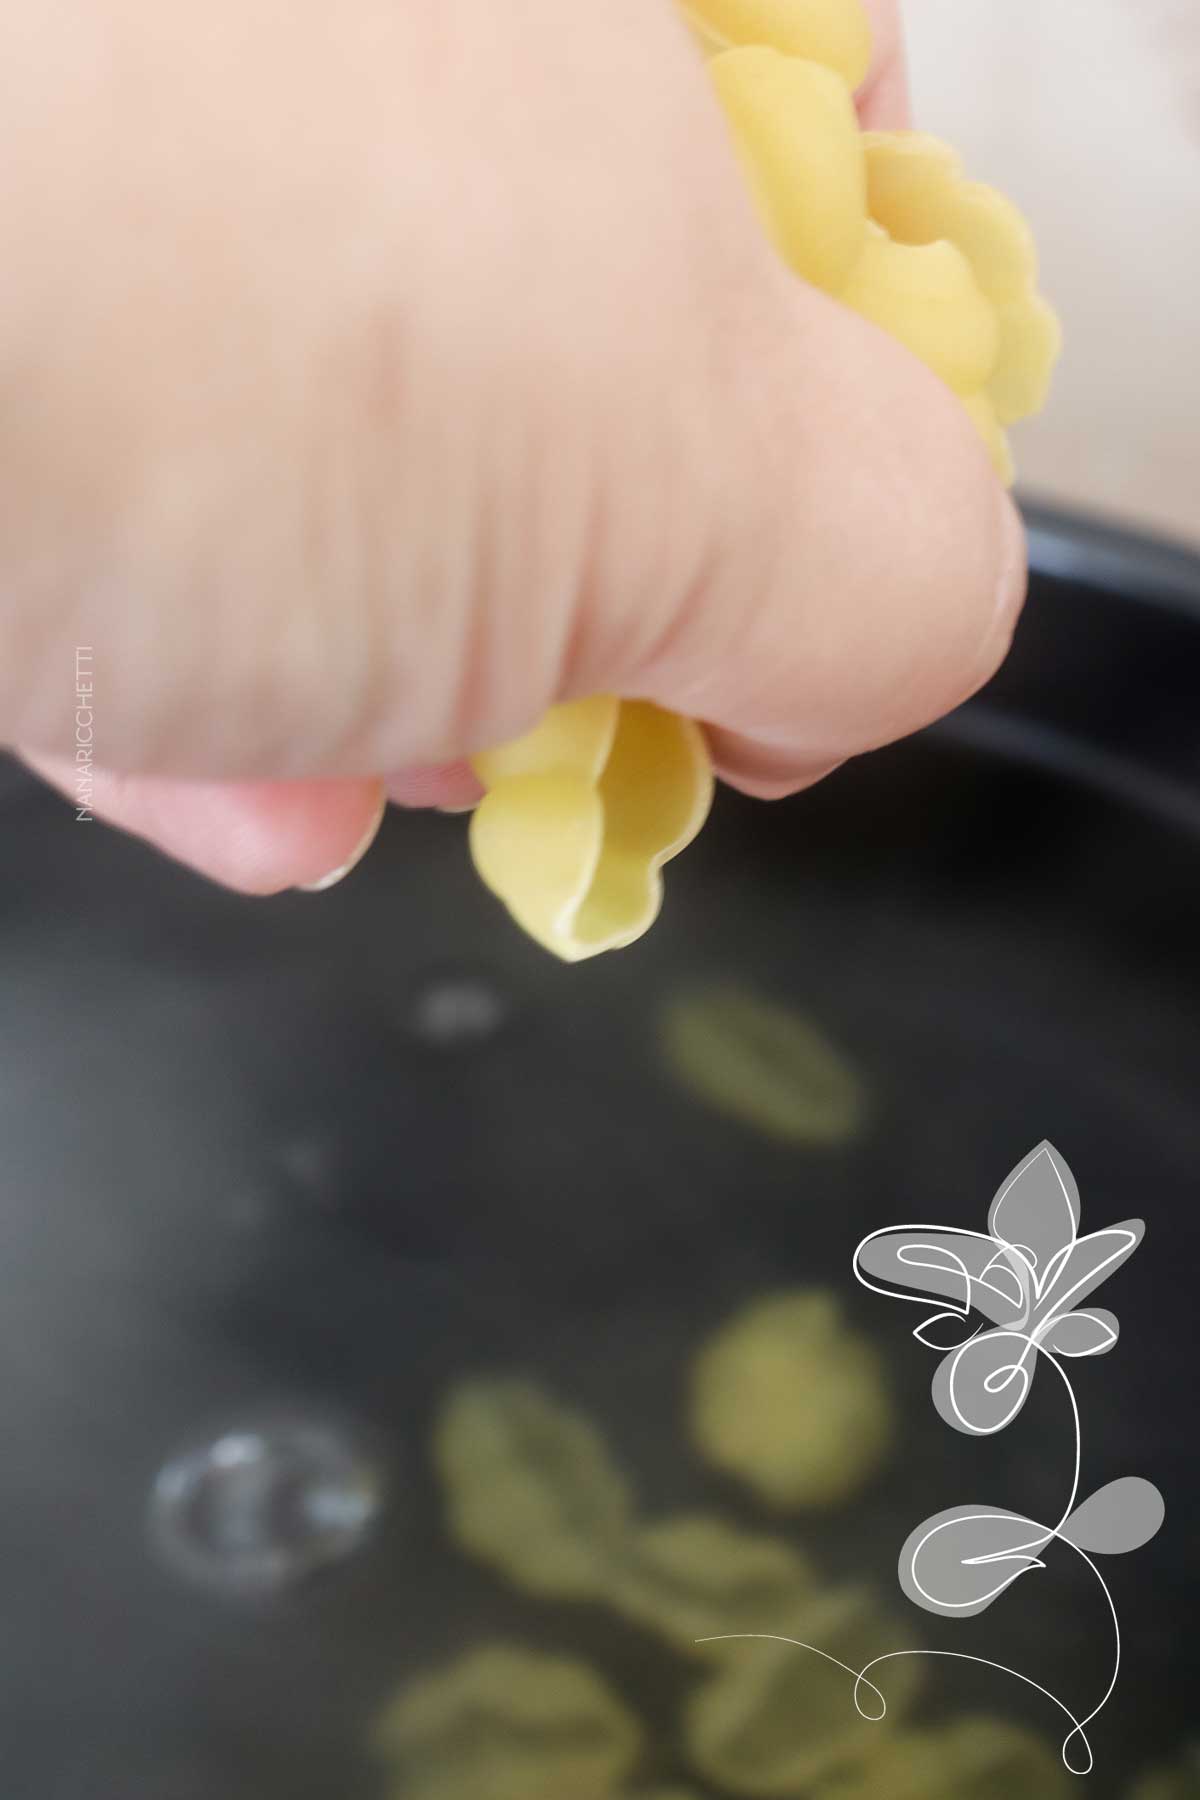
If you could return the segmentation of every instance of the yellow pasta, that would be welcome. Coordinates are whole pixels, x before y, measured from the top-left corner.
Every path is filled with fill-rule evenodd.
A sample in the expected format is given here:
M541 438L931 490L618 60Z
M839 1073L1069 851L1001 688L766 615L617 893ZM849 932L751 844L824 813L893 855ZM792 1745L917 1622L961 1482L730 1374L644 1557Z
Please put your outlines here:
M888 1704L882 1724L855 1711L853 1674L893 1650L911 1647L912 1638L865 1588L845 1588L825 1592L795 1616L782 1636L796 1641L748 1640L735 1645L719 1673L693 1693L685 1709L685 1736L690 1761L707 1780L739 1796L787 1799L823 1792L818 1785L852 1769L877 1750L914 1696L922 1674L922 1658L907 1656L886 1664L873 1675ZM876 1697L866 1693L863 1710L870 1711Z
M460 1546L518 1587L539 1596L593 1602L625 1616L688 1656L711 1657L720 1649L698 1641L741 1630L766 1629L793 1612L813 1591L816 1579L806 1558L788 1543L752 1534L712 1516L683 1514L647 1526L635 1518L632 1492L595 1425L532 1382L504 1378L466 1382L452 1394L435 1429L434 1460L445 1493L451 1534Z
M1133 1787L1129 1800L1200 1800L1200 1742L1194 1742L1181 1754L1175 1765L1160 1767L1141 1777Z
M451 1534L462 1547L521 1586L536 1593L576 1599L603 1597L611 1587L614 1570L634 1525L631 1488L609 1454L602 1435L587 1418L557 1401L533 1381L499 1378L464 1382L451 1396L436 1426L433 1459L446 1496Z
M720 1657L730 1649L728 1634L782 1628L816 1589L815 1575L806 1559L793 1546L776 1539L752 1535L714 1516L682 1515L639 1529L625 1548L610 1597L613 1608L664 1638L677 1650L689 1656Z
M716 57L709 70L727 116L764 224L783 258L798 275L831 294L839 291L862 254L867 227L867 183L864 151L851 94L844 82L821 65L761 48L748 48Z
M472 817L471 848L479 874L517 921L537 942L571 963L632 942L646 931L662 904L662 866L689 843L702 826L712 802L713 778L704 738L697 724L647 704L602 697L553 708L541 725L517 743L476 758L473 766L488 792Z
M1052 372L1061 350L1061 329L1055 313L1037 291L1037 258L1031 232L1015 206L996 190L968 180L955 153L937 140L918 133L868 133L865 140L870 216L896 243L915 248L951 244L968 262L978 289L992 309L996 334L996 355L988 377L977 386L993 409L998 428L1035 414L1044 405Z
M640 1753L641 1731L628 1710L588 1666L567 1657L542 1654L502 1642L477 1648L443 1671L418 1679L387 1708L373 1735L376 1752L400 1778L395 1793L407 1800L567 1800L605 1800L627 1777Z
M663 1054L675 1078L695 1095L721 1113L773 1139L796 1146L833 1147L850 1141L861 1127L866 1109L864 1090L855 1071L814 1022L794 1010L748 988L718 982L676 995L664 1011L662 1026Z
M882 1360L870 1343L844 1325L836 1297L815 1289L769 1295L738 1314L700 1350L692 1376L691 1425L698 1448L713 1464L743 1480L770 1506L783 1510L845 1502L879 1469L894 1441L893 1407Z
M835 72L850 89L858 87L867 74L871 56L871 35L862 0L681 0L681 10L695 31L702 47L710 54L741 46L764 46L796 58L807 59Z
M789 268L897 338L959 395L1002 481L1014 479L1006 428L1041 408L1061 345L1059 321L1037 291L1036 254L1029 229L1015 207L995 190L968 180L954 151L922 133L861 133L852 94L868 72L872 44L862 0L680 0L681 10L710 60L711 77L766 230ZM554 708L543 723L517 743L474 759L486 792L472 822L471 852L483 880L536 942L569 963L633 943L652 924L662 901L662 866L696 836L709 810L713 778L700 728L643 703L600 697Z
M1058 1747L1024 1728L988 1718L966 1717L945 1728L883 1736L860 1764L840 1770L814 1785L807 1800L1016 1800L1068 1800L1079 1784L1064 1768Z
M970 395L987 386L996 368L999 346L999 329L996 311L983 294L965 257L955 246L945 240L922 245L908 245L896 241L873 222L842 296L847 305L894 336L960 395Z

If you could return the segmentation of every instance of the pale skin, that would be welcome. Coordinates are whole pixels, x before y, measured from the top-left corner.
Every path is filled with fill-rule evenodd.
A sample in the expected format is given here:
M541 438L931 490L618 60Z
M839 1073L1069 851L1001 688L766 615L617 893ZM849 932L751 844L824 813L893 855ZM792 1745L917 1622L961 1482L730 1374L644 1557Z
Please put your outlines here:
M527 729L550 703L599 691L646 698L704 721L721 776L765 799L806 787L841 761L921 728L984 684L1005 656L1025 590L1021 526L957 400L899 347L785 271L764 239L696 51L667 0L352 1L0 0L0 631L0 740L73 795L75 646L93 647L97 813L228 886L259 895L318 882L353 861L373 834L385 795L403 804L466 805L477 793L464 758ZM878 53L859 106L870 125L906 124L908 103L895 5L873 0Z

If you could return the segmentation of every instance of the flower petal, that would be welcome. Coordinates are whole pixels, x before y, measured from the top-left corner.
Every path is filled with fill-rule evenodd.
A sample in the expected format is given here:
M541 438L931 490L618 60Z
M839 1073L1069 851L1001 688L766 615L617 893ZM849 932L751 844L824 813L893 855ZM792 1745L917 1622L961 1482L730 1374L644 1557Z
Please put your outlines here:
M863 1285L886 1296L924 1302L934 1298L949 1300L963 1316L972 1308L995 1324L1012 1327L1025 1323L1026 1303L1016 1275L1007 1264L997 1268L997 1246L988 1234L956 1231L934 1226L908 1226L886 1228L869 1235L857 1248L854 1261L855 1273Z
M1088 1234L1070 1246L1050 1264L1042 1276L1038 1324L1052 1311L1057 1316L1075 1307L1105 1281L1111 1273L1132 1255L1144 1236L1144 1221L1134 1219Z
M993 1199L988 1219L989 1227L998 1244L1012 1248L1029 1264L1039 1287L1052 1261L1075 1240L1080 1216L1078 1190L1067 1163L1047 1140L1042 1142L1012 1170Z
M991 1435L1005 1428L1020 1413L1031 1383L1037 1351L1026 1333L996 1330L978 1335L945 1358L934 1375L932 1390L935 1407L946 1423L968 1435Z
M1107 1311L1098 1309L1068 1312L1054 1318L1036 1334L1039 1347L1053 1354L1071 1357L1087 1357L1104 1353L1116 1343L1120 1328L1115 1315Z
M1079 1505L1057 1534L1083 1551L1102 1554L1120 1554L1140 1548L1154 1537L1163 1523L1165 1511L1162 1495L1153 1484L1140 1477L1123 1477L1108 1483Z

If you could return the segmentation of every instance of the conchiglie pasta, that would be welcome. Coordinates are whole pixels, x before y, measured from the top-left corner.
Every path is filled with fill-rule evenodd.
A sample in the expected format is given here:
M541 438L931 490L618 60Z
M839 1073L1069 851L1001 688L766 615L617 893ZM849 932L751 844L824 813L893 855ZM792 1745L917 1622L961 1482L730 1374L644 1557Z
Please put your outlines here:
M712 55L733 47L762 46L819 63L838 75L850 88L856 88L866 76L871 58L871 37L866 12L859 0L681 0L683 13L693 27L703 48Z
M599 698L553 708L541 725L514 744L475 758L473 767L488 791L471 820L471 846L478 873L529 935L566 961L576 961L634 941L650 926L662 901L661 867L697 834L710 808L713 784L710 761L699 726L651 705Z
M715 58L709 68L765 225L784 260L795 273L832 294L840 289L862 252L867 220L866 163L851 96L843 81L818 64L782 55L768 48L734 50Z
M969 263L954 245L944 240L921 246L894 242L881 227L873 225L866 235L861 256L851 272L842 296L846 304L899 341L962 396L984 388L996 368L999 343L996 315L976 283Z

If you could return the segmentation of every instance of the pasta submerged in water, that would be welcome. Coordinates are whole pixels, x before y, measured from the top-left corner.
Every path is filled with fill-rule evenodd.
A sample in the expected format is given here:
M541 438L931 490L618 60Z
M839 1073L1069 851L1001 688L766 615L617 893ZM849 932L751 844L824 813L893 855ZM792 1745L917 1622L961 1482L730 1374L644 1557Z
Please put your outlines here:
M695 1443L707 1460L751 1487L766 1504L780 1510L841 1504L859 1491L883 1464L895 1440L894 1408L882 1358L874 1345L845 1325L835 1295L802 1288L756 1300L721 1328L698 1352L691 1380L691 1421Z
M565 1800L601 1800L612 1793L634 1767L641 1745L641 1727L598 1675L585 1664L567 1656L542 1654L518 1645L499 1643L476 1648L445 1669L413 1683L387 1710L375 1729L375 1749L403 1780L395 1792L406 1800Z
M601 1604L646 1629L688 1657L708 1659L722 1654L722 1645L700 1641L740 1630L770 1629L787 1621L815 1590L816 1576L804 1554L786 1542L745 1531L715 1516L685 1513L647 1524L637 1518L631 1489L594 1424L532 1382L512 1378L466 1382L456 1389L440 1417L435 1435L434 1459L446 1499L450 1531L459 1545L521 1589L540 1596Z
M1058 320L1039 294L1033 238L1019 212L998 192L968 180L955 153L937 140L918 133L862 133L852 97L870 65L871 39L862 0L679 0L702 49L765 228L790 269L895 337L958 394L1003 481L1014 479L1007 427L1041 408L1061 345ZM514 744L476 757L473 765L487 792L472 821L471 849L479 875L532 938L565 961L578 961L634 942L660 910L663 865L693 840L708 814L714 783L700 727L643 703L599 697L553 708L537 728Z
M684 1513L646 1522L632 1485L596 1423L534 1381L509 1374L459 1380L439 1411L431 1447L451 1538L458 1548L548 1610L531 1621L537 1644L486 1641L408 1682L382 1711L371 1736L382 1770L381 1800L700 1800L693 1778L735 1797L788 1800L1064 1800L1074 1785L1051 1746L1018 1725L972 1716L929 1727L908 1720L929 1667L914 1650L910 1622L898 1622L870 1585L828 1583L797 1543L752 1531L714 1513ZM813 1290L764 1297L739 1315L703 1352L759 1375L781 1344L793 1363L798 1337L827 1339L838 1323L825 1296ZM603 1608L648 1635L636 1661L637 1692L569 1651L545 1647L560 1631L595 1639L595 1622L563 1610L563 1600ZM676 1728L645 1730L632 1711L646 1678L656 1707L680 1686ZM788 1373L767 1383L765 1420L787 1428L796 1388ZM1138 1787L1135 1800L1181 1800L1193 1791L1168 1774ZM853 1672L875 1670L887 1696L886 1718L871 1717L874 1688L856 1690ZM846 1470L835 1445L839 1485Z

